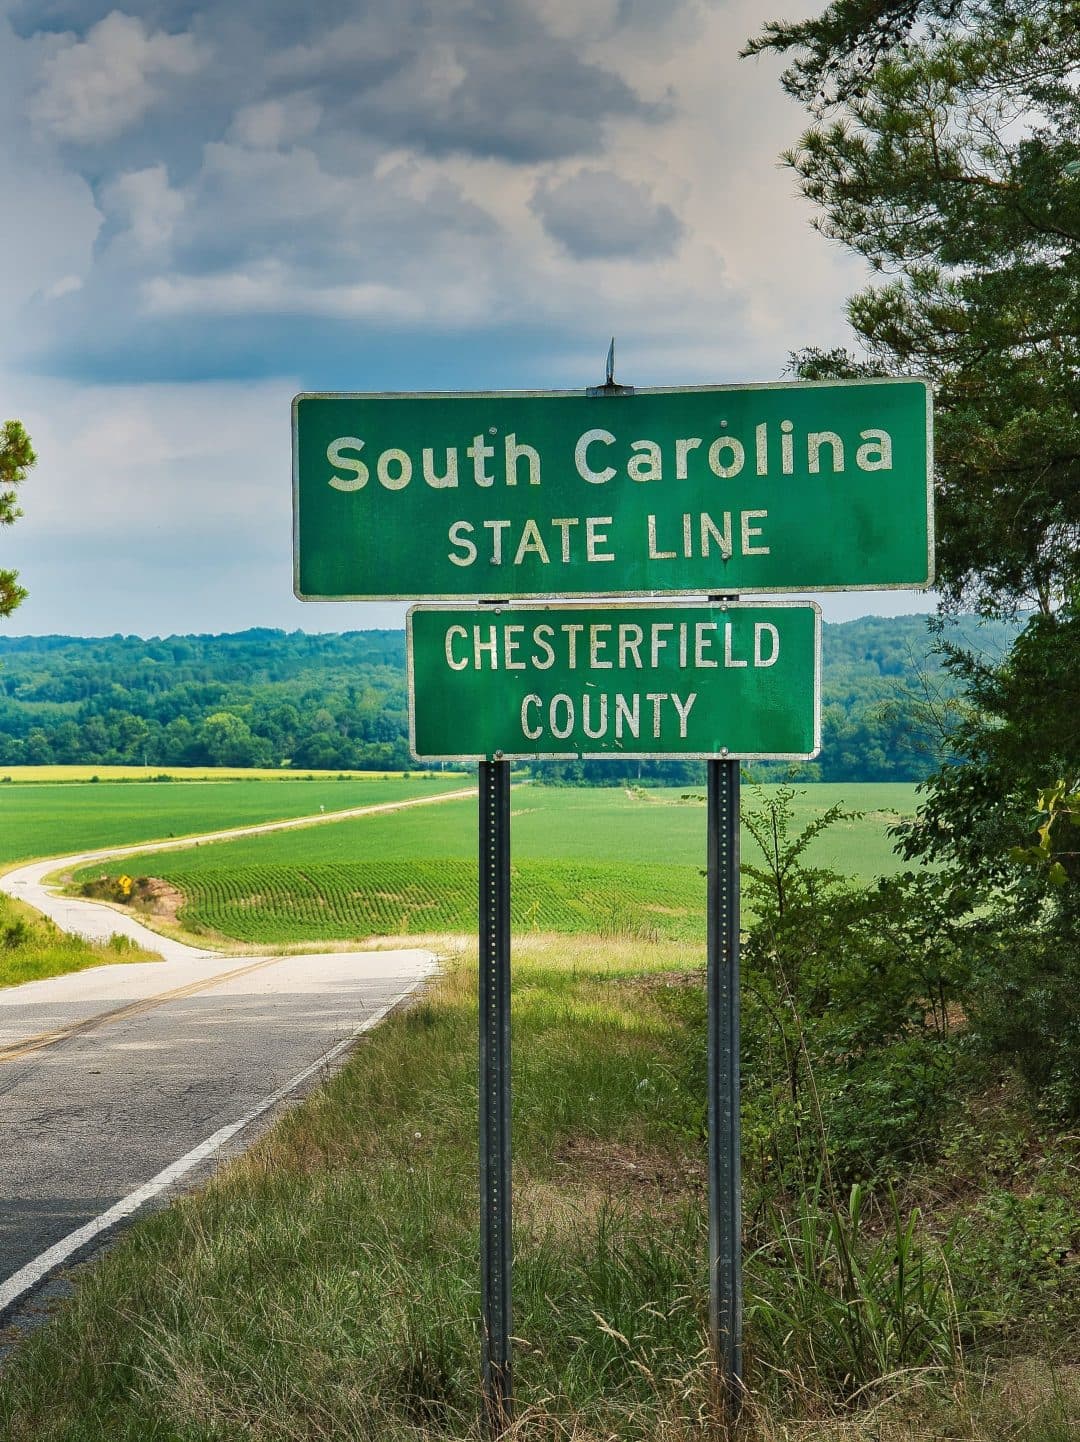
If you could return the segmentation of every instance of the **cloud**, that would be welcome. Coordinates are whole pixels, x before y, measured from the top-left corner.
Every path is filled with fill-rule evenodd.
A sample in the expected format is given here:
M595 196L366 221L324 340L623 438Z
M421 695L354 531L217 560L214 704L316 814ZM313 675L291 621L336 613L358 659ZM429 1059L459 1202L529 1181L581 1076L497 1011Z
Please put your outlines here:
M114 11L90 29L84 41L66 35L43 63L40 87L30 104L32 118L59 140L90 146L113 139L143 117L165 94L161 81L195 74L202 60L200 48L189 34L148 33L142 19Z
M96 0L22 0L12 8L20 32L6 46L0 18L0 134L16 135L31 94L39 114L32 171L53 180L31 186L30 241L0 284L22 309L0 341L0 360L87 379L264 375L301 367L318 384L428 383L474 384L452 357L481 356L511 384L564 383L586 356L594 380L596 336L619 331L623 355L639 350L658 379L729 377L735 354L746 379L776 375L795 345L839 340L845 261L806 231L806 215L774 158L802 121L767 76L735 59L739 43L758 24L757 0L676 0L662 8L639 0L449 0L431 1L315 0L303 7L281 0L145 0L136 19ZM108 135L92 145L70 142L79 128ZM25 77L21 91L3 91L4 71ZM62 223L53 227L46 197L55 193ZM45 125L40 108L55 91L61 95Z
M549 234L578 259L623 258L646 260L671 254L683 233L683 226L670 206L655 201L647 186L624 179L609 170L585 169L560 181L540 183L530 203Z
M143 291L147 313L154 317L189 316L194 312L229 316L298 314L308 317L401 325L471 324L477 317L476 308L465 294L457 307L448 302L437 311L409 288L366 283L298 287L284 267L270 260L241 270L216 273L208 276L158 277L147 282Z
M242 107L237 111L226 138L239 144L257 148L275 149L304 140L316 130L322 115L322 109L308 94L296 93L280 99L269 100Z
M668 106L637 92L610 62L584 58L573 38L551 31L526 3L490 5L449 3L433 7L422 0L399 0L392 11L375 6L275 55L270 69L276 79L308 87L318 96L333 124L344 130L437 155L456 153L522 162L595 152L602 147L604 127L621 119L662 121Z
M631 13L625 0L601 0L580 9L562 0L430 1L318 0L300 8L283 0L231 0L227 6L186 0L147 0L135 16L92 0L22 0L9 9L19 29L10 46L31 86L20 107L34 116L37 147L84 189L98 233L85 262L56 264L26 298L18 334L0 338L7 358L59 373L104 375L229 373L254 353L259 370L274 368L268 344L328 354L317 333L293 334L304 319L319 325L488 332L518 323L547 327L579 311L583 285L562 266L530 202L542 178L555 187L558 168L603 153L620 126L660 134L674 115L669 83L627 74L624 47L648 34L655 45L701 8L700 0L673 0L663 20ZM590 250L587 235L575 236L553 190L550 230L563 240L562 259ZM654 253L664 252L661 231L676 229L666 197L653 203ZM639 217L633 245L643 254L648 239ZM14 106L0 93L0 133Z
M47 286L43 292L45 299L50 300L59 299L66 295L76 292L82 288L83 282L80 276L69 274L61 277Z
M111 538L140 537L152 548L175 547L177 566L190 561L194 546L209 542L212 536L231 537L239 550L288 533L290 505L288 422L292 381L252 384L137 385L97 387L2 377L32 437L40 460L21 493L25 515L4 545L10 554L45 538L73 547L89 541L99 558L111 551Z
M167 634L190 631L218 632L268 624L313 630L403 624L404 606L302 605L292 595L289 412L297 381L287 378L264 383L94 386L0 374L0 392L28 427L40 460L20 493L25 515L3 538L0 565L16 566L31 595L4 627L4 634Z
M160 163L141 170L123 173L105 187L102 198L104 209L139 254L157 252L169 246L185 205L184 197L171 188L165 165Z
M13 620L20 630L162 631L276 624L319 630L401 621L401 608L300 605L290 595L288 402L294 390L559 389L600 383L609 336L618 335L619 379L639 386L776 379L794 347L844 340L843 298L862 282L861 266L809 230L810 212L775 156L800 133L805 118L777 87L778 61L738 62L740 44L761 26L761 0L395 0L142 0L125 15L114 0L0 0L0 190L17 198L16 224L0 227L0 411L25 419L42 460L25 490L26 516L4 541L2 564L19 567L32 595ZM878 598L857 597L858 614L878 607ZM803 15L822 0L788 0ZM900 592L901 610L921 604Z
M273 124L271 106L294 91L305 91L324 116L326 130L438 154L497 156L519 161L596 153L602 148L604 127L623 120L661 122L671 109L667 97L627 83L613 51L646 31L656 38L702 8L703 0L674 0L647 19L624 1L586 5L587 24L560 0L501 0L495 5L473 0L397 0L392 7L379 0L313 0L302 7L282 0L229 0L228 5L161 0L140 6L140 19L89 0L25 0L14 8L21 35L51 34L53 45L37 106L41 123L63 138L84 143L116 138L167 93L186 96L186 124L204 139L219 122L223 96L250 111L240 124Z
M23 307L36 296L66 297L78 290L93 261L93 248L102 220L87 180L65 167L52 148L37 141L25 113L27 98L38 63L45 50L45 41L20 42L12 36L4 20L0 1L0 192L6 197L7 211L0 233L0 352L11 350L29 338L23 327Z

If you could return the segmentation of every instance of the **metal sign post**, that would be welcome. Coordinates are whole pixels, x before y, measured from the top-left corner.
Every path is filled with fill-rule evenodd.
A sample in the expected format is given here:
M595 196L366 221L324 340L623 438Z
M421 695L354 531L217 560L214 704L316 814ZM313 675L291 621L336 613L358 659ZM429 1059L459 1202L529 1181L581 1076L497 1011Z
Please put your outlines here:
M707 931L709 1262L709 1340L719 1408L730 1420L737 1415L743 1399L739 1030L739 904L740 782L738 761L714 760L707 761L708 792L707 841Z
M505 761L481 761L479 771L479 1121L482 1344L482 1374L485 1415L491 1436L500 1436L510 1421L512 1406L511 1327L511 1154L510 999L510 763Z

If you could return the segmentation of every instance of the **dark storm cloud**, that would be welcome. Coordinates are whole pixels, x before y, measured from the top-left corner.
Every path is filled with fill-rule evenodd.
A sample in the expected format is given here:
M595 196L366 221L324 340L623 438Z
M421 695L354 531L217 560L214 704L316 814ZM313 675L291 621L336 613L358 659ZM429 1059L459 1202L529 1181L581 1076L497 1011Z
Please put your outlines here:
M609 171L588 168L558 183L540 185L531 201L547 232L578 259L610 258L653 259L672 253L684 231L681 223L669 206L655 202L646 186L626 180Z
M99 0L21 0L10 15L18 33L26 37L44 29L103 49L94 29L104 22L118 32L118 13L175 48L184 40L198 48L202 62L185 87L171 86L173 96L183 95L184 122L175 137L213 136L224 104L283 94L298 86L315 92L324 109L326 131L342 130L440 155L455 152L528 161L593 152L602 144L602 126L628 118L663 119L666 106L638 95L614 70L582 58L576 38L555 32L536 8L522 0L430 4L425 0L400 0L392 6L325 0L303 6L238 0L212 5L163 0L124 7ZM90 132L86 141L116 140L123 163L168 140L163 133L104 137ZM58 129L62 140L78 142L77 118ZM640 23L631 15L619 23L632 27ZM664 7L672 17L686 4ZM645 23L656 28L655 13Z
M25 37L38 31L69 32L81 35L115 10L140 17L152 28L187 29L197 16L218 13L218 22L226 29L237 19L246 27L257 21L264 35L278 34L281 42L326 24L338 21L357 9L354 0L311 0L303 6L271 0L264 4L243 4L236 0L223 0L218 6L208 5L205 0L126 0L47 0L11 0L8 6L11 22L17 34Z
M392 22L377 14L349 20L310 45L298 45L279 56L280 73L315 87L335 125L394 144L405 144L439 156L455 151L525 162L591 152L603 145L603 126L626 118L661 119L666 107L640 98L615 72L582 60L572 40L551 34L525 7L448 6L443 9L414 4L395 9Z

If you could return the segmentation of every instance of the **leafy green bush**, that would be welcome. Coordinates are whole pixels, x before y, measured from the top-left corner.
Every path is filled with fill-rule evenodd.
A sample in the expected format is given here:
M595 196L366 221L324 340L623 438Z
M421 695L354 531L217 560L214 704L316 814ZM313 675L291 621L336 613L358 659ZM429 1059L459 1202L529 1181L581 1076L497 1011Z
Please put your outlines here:
M968 1008L973 1039L985 1057L1014 1065L1048 1113L1068 1121L1080 1117L1080 930L1076 913L1061 908L1041 926L1024 922L1003 902L981 925Z
M1080 1325L1080 1204L1075 1165L1055 1147L1050 1155L1027 1167L1024 1185L990 1187L955 1232L954 1276L957 1286L979 1297L984 1313L983 1336L992 1328L1002 1335L1039 1322L1052 1337Z
M969 977L970 895L939 877L906 874L863 889L826 870L804 866L802 858L811 842L827 827L850 816L835 806L797 833L792 824L793 788L767 795L743 818L762 856L743 867L747 904L756 917L744 943L748 1122L761 1153L772 1158L773 1174L783 1186L805 1186L825 1164L844 1183L894 1176L914 1158L931 1154L966 1053L957 1026Z
M31 930L25 921L18 919L4 925L0 938L0 944L6 950L14 950L22 946L31 939Z

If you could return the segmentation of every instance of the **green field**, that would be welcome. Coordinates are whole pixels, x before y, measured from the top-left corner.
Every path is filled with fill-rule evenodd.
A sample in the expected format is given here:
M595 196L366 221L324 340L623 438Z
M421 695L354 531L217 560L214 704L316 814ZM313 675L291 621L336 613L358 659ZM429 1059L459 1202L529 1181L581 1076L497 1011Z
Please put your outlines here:
M346 821L322 828L240 839L147 858L146 871L175 885L187 898L179 918L188 928L259 944L475 929L477 924L476 803L470 799L427 809ZM704 800L675 791L527 787L515 788L512 805L513 862L512 899L514 929L681 939L701 937L704 912L705 812ZM795 799L796 825L800 827L833 803L864 812L860 819L839 824L812 847L808 861L865 880L900 869L885 832L891 821L915 810L914 787L877 783L810 786ZM757 788L745 787L743 813L759 802ZM119 862L79 873L82 877L125 869ZM743 860L754 860L754 847L744 829Z
M512 834L515 859L583 860L705 865L705 807L703 797L676 790L643 790L632 793L617 788L557 788L529 784L515 787L512 794ZM472 859L476 849L477 806L471 797L426 810L357 819L309 831L244 838L160 859L174 875L249 865L283 865L374 860L419 860L455 857ZM840 824L818 841L810 854L814 863L865 879L897 868L885 830L894 818L913 814L917 799L914 785L887 783L831 783L805 786L795 800L796 823L802 825L836 802L863 813L860 820ZM742 787L743 812L753 808L758 787ZM744 849L751 845L744 831Z
M467 778L444 774L430 780L415 772L407 781L400 775L358 779L280 780L163 781L79 783L0 783L0 866L21 860L131 843L310 814L430 795L468 785Z

